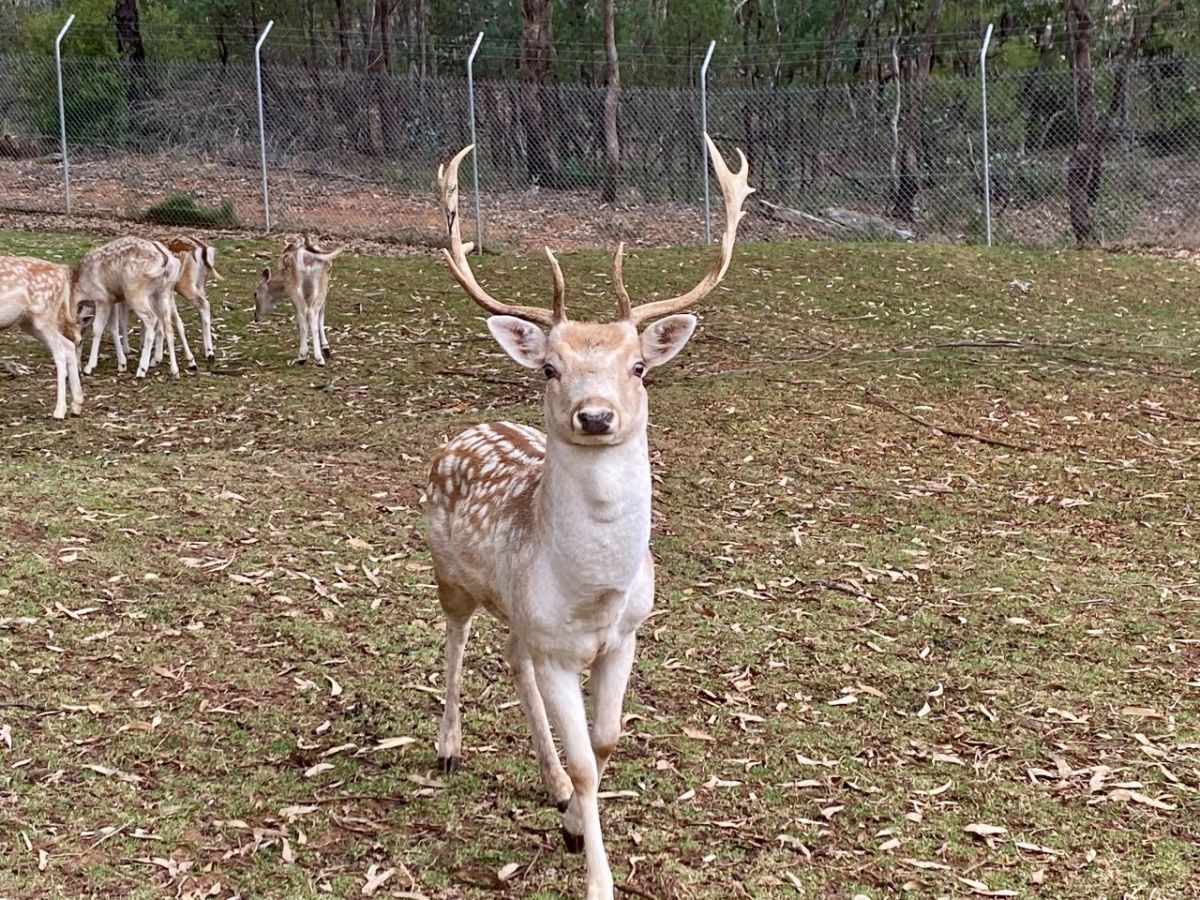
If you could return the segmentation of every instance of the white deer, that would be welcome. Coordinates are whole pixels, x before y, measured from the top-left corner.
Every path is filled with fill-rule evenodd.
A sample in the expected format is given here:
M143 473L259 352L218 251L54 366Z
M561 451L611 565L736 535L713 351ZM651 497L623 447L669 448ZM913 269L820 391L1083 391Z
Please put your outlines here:
M612 900L613 880L602 838L597 799L598 783L620 734L623 699L634 659L636 631L653 608L654 568L649 548L652 493L647 434L648 408L643 374L673 358L691 337L698 320L680 312L703 299L722 279L730 262L743 202L751 192L744 154L739 172L732 172L706 135L724 198L726 219L719 258L701 282L684 295L632 307L622 279L623 244L616 252L613 278L620 320L603 324L567 320L564 276L547 247L554 283L553 309L508 305L493 298L475 280L459 230L457 172L468 146L438 173L451 246L445 254L454 278L474 301L492 314L486 325L503 349L519 364L545 373L544 417L547 431L505 422L478 425L453 438L432 460L426 506L429 540L441 606L447 618L445 707L438 738L438 758L443 772L457 770L461 760L460 683L463 654L472 618L481 606L510 627L506 653L533 737L533 747L545 787L563 812L563 834L568 850L586 852L587 899ZM579 678L590 665L594 712L590 735ZM563 740L565 772L554 747L549 721ZM655 319L639 336L638 324Z
M299 336L299 348L294 363L303 365L307 362L309 337L311 333L313 358L317 366L326 366L326 356L332 356L325 324L325 312L332 262L343 252L341 248L331 250L323 250L313 245L306 236L302 241L288 243L281 255L278 277L273 278L269 266L263 269L255 291L255 308L253 321L257 324L264 321L274 306L285 297L291 300L294 307Z
M162 329L166 338L171 376L179 375L170 315L174 309L172 292L181 270L180 262L163 243L126 235L89 251L77 265L73 273L73 298L77 310L86 304L94 307L92 348L83 373L90 375L96 367L102 337L117 304L125 303L142 322L142 350L136 377L144 378L149 368L156 335ZM114 329L114 340L119 372L125 370L126 361L119 333Z
M67 413L66 388L69 381L71 392L71 413L81 415L83 394L80 383L77 350L79 330L72 298L70 269L63 265L31 257L0 257L0 330L18 326L44 344L54 357L57 376L57 396L53 416L61 420Z

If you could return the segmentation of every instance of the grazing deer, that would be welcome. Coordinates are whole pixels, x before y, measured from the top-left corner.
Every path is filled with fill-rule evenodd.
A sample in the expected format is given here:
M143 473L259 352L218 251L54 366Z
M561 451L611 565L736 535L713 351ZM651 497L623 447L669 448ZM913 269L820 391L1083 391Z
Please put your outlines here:
M68 267L32 257L0 257L0 330L18 326L45 345L54 358L57 376L57 396L53 417L63 419L67 412L66 389L69 380L71 392L71 413L81 415L83 395L79 378L77 349L79 332L71 290L71 273Z
M644 374L674 357L690 339L698 320L680 312L704 298L723 278L730 263L743 202L751 192L744 154L739 172L731 172L706 135L724 198L726 219L719 260L692 290L673 298L632 306L622 278L623 244L616 252L613 279L620 315L615 323L573 322L566 317L564 276L553 254L546 248L554 281L553 309L508 305L493 298L478 283L467 263L471 245L460 236L457 172L468 146L438 173L451 246L444 252L453 276L473 301L493 315L486 321L492 336L518 364L544 372L546 383L543 409L547 433L507 422L478 425L453 438L432 460L427 493L428 534L440 602L447 620L445 708L436 746L442 771L456 771L461 758L460 683L463 654L473 616L481 606L510 626L506 654L533 738L533 747L545 787L563 812L563 834L568 850L586 850L588 899L612 900L613 881L602 839L597 800L598 783L620 734L623 700L634 657L636 631L653 608L654 568L650 552L651 484L647 434L648 410ZM590 736L579 677L590 665L595 714ZM552 721L564 745L565 772L555 749L548 723ZM655 320L639 334L638 325Z
M181 271L180 261L162 243L132 236L125 236L89 251L77 265L73 273L74 306L92 305L94 309L92 347L84 373L91 374L97 365L100 342L117 303L124 303L142 322L142 350L136 377L143 378L149 367L156 336L161 328L167 341L171 376L179 374L171 325L172 291ZM119 372L126 370L126 358L119 334L113 334Z
M180 237L168 242L167 247L180 261L180 272L173 291L189 300L198 311L201 323L202 348L207 362L212 364L214 357L211 323L211 307L206 294L206 285L210 276L217 280L225 278L215 268L215 248L196 238ZM111 320L113 343L120 341L124 354L129 354L128 316L124 306L118 305ZM186 336L185 327L173 297L171 315L190 370L196 370L197 364ZM161 362L163 355L164 329L156 332L153 364Z
M311 334L314 362L319 366L325 366L325 357L331 355L325 324L325 311L332 261L342 253L342 249L323 250L313 245L306 236L302 242L288 243L281 256L279 277L273 279L269 266L263 269L256 289L254 323L262 322L277 303L286 296L294 306L299 336L299 349L295 364L306 364L308 356L308 341Z

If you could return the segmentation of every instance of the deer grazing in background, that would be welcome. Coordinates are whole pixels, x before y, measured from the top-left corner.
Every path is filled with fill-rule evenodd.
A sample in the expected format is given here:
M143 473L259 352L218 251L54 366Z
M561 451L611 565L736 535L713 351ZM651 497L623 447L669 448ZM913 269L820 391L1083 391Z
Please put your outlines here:
M53 417L63 419L67 413L66 388L69 381L71 393L71 413L81 415L83 395L79 377L77 347L79 340L79 332L71 290L71 270L66 266L31 257L0 257L0 330L19 327L45 345L54 358L57 376L57 396Z
M142 321L142 350L136 377L144 378L149 367L156 336L162 330L168 347L171 376L179 376L171 318L174 307L172 292L181 272L181 262L162 243L127 235L89 251L77 265L73 273L73 291L76 310L87 304L94 307L92 348L83 373L91 374L97 365L100 342L117 304L123 303ZM114 341L119 371L125 371L126 361L121 339L114 333Z
M302 241L289 243L281 255L278 277L273 278L269 266L263 269L256 289L254 323L262 322L277 303L285 297L291 300L294 308L299 335L299 349L295 364L307 363L309 338L311 334L313 357L317 366L325 366L325 357L331 355L325 324L325 313L330 274L333 260L342 253L342 249L324 250L314 246L306 236Z
M463 654L473 616L481 606L509 626L506 655L533 738L533 747L545 786L563 813L563 837L569 851L586 850L588 900L612 900L613 881L602 839L597 800L598 783L620 734L623 701L634 658L636 632L653 605L654 567L650 552L651 482L647 435L648 409L643 375L673 358L691 337L698 320L680 312L701 300L722 280L730 263L743 202L751 192L744 154L739 172L731 172L707 135L727 215L719 259L695 288L679 296L633 307L622 278L623 244L616 252L613 279L620 319L612 323L573 322L566 317L564 276L553 254L546 248L554 282L553 309L508 305L493 298L478 283L467 262L472 245L460 239L457 169L469 146L438 173L449 233L447 257L452 275L473 301L492 314L486 325L501 347L520 365L544 372L546 385L543 407L546 431L505 422L478 425L453 438L432 460L427 493L428 534L440 602L446 618L446 701L437 744L441 770L453 773L461 761L460 684ZM590 665L594 712L590 735L580 684L581 672ZM565 748L565 772L553 744L549 722L553 723ZM639 336L638 325L651 322Z
M202 348L207 362L211 364L215 360L211 326L211 306L206 295L206 286L210 276L216 280L223 280L224 276L215 269L216 249L198 239L186 236L170 240L166 247L180 260L180 272L173 291L190 301L199 314L201 325ZM124 305L117 305L111 320L112 336L115 343L119 341L124 354L129 355L128 315ZM177 306L172 297L172 318L190 370L196 370L197 364L186 336L185 328ZM164 330L156 332L153 365L161 362L163 356Z

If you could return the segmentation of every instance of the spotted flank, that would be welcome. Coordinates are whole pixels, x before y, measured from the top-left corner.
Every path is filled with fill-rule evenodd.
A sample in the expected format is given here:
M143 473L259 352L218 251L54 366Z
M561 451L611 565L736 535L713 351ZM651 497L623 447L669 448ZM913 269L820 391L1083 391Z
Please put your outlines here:
M442 509L471 530L480 531L499 519L499 508L511 501L527 501L541 476L545 452L545 435L535 428L508 422L483 423L464 431L447 444L433 460L430 471L428 496L431 506Z

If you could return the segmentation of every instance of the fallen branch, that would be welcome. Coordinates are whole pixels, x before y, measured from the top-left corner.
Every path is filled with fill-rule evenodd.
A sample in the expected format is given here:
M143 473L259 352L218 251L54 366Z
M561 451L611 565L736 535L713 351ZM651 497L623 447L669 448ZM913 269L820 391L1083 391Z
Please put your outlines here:
M867 401L881 408L895 413L938 434L950 437L968 439L988 445L1002 447L1019 451L1028 452L1041 449L1033 446L1017 444L984 435L977 432L959 430L940 426L906 412L887 400L868 389L863 392Z
M911 241L917 236L912 230L895 224L881 217L855 211L837 208L824 208L818 216L795 208L787 207L759 199L759 205L767 217L781 222L815 228L837 237L845 238L854 235L866 238Z

